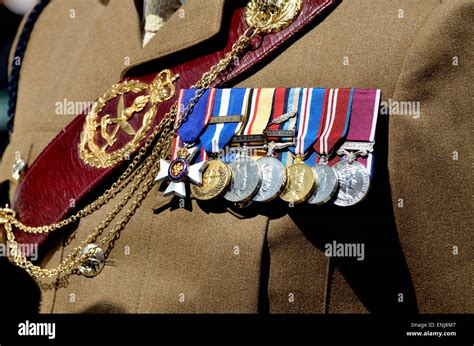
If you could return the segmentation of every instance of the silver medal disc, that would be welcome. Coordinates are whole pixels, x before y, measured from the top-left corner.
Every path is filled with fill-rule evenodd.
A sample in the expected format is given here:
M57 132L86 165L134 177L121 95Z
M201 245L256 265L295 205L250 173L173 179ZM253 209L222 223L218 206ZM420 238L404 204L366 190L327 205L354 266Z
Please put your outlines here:
M257 193L253 199L254 201L263 202L268 202L279 196L280 193L285 185L286 181L286 170L283 164L276 158L272 156L266 156L256 161L260 168L262 175L262 182L260 188Z
M356 161L351 162L347 161L341 161L333 166L338 175L339 181L339 188L336 200L333 203L339 206L351 206L363 200L366 196L368 192L370 184L370 176L368 171L364 165Z
M259 167L255 161L248 157L244 156L233 161L233 162L228 165L232 172L232 179L228 190L224 196L225 199L231 202L245 202L251 200L257 193L261 185L262 179L262 174Z
M319 177L319 186L312 195L307 202L314 205L320 205L325 203L329 201L334 195L336 193L339 182L338 181L338 177L335 170L331 167L323 164L319 164L314 167L312 167L314 174Z
M87 258L79 267L79 272L83 275L87 277L93 277L97 275L101 272L105 265L105 258L103 250L95 244L88 244L81 250L80 255L88 254Z

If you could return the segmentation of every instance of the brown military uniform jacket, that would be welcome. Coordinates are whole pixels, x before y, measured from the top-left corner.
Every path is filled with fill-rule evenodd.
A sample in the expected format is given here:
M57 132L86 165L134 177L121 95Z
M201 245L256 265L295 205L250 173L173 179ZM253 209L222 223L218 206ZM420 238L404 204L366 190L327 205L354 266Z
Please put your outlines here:
M369 197L360 205L341 209L334 206L289 208L277 205L236 211L217 205L205 208L193 201L191 209L172 205L153 212L162 195L154 188L116 242L104 270L96 278L70 277L68 285L55 289L41 289L40 312L194 312L350 313L416 311L432 313L473 312L472 197L472 151L469 147L472 131L472 67L474 5L472 1L407 0L403 1L364 1L344 0L321 21L313 24L292 44L253 74L240 81L239 87L353 87L382 89L382 101L411 101L420 103L420 114L380 114L376 140L377 154L375 172ZM141 20L134 0L89 0L51 1L42 13L33 31L22 64L14 131L1 163L1 181L8 182L16 150L31 163L54 137L75 115L56 114L57 101L93 101L121 77L129 68L194 47L193 54L198 54L220 30L228 17L224 0L187 1L183 17L176 12L145 48L141 47ZM41 265L53 267L97 225L119 200L119 196L98 212L80 221L74 239L47 243ZM325 244L334 242L365 243L365 258L331 258L325 255ZM10 198L14 193L15 183L10 181Z

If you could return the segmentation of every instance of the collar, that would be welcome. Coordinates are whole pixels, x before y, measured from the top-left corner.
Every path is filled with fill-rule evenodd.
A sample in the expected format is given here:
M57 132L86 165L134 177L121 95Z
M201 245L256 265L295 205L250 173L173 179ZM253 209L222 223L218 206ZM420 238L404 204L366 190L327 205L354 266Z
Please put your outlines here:
M215 36L221 30L225 0L210 0L188 1L175 12L144 48L142 45L142 22L140 14L141 3L135 0L110 0L107 4L107 18L113 18L109 31L111 38L124 42L129 53L130 63L122 72L122 76L130 69L141 64L175 53L198 44ZM114 31L113 27L117 28L119 36Z

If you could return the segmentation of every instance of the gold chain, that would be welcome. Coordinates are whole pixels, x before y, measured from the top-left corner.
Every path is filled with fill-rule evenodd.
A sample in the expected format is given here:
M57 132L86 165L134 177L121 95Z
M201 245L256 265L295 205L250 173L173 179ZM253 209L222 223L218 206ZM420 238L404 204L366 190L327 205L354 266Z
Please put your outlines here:
M159 159L166 156L179 127L185 120L207 88L211 86L245 50L253 38L257 35L281 30L290 24L301 10L303 0L283 0L278 11L270 5L259 0L250 0L245 16L249 27L233 45L231 51L226 54L224 58L210 68L192 88L196 88L195 94L181 114L177 114L177 103L175 102L168 112L152 132L129 165L114 183L99 198L76 213L61 221L47 226L33 227L25 225L15 218L15 212L7 207L0 210L0 225L4 225L7 238L14 263L23 268L32 276L36 278L50 277L64 273L71 272L85 261L96 250L92 248L88 253L83 253L84 248L89 244L95 243L100 247L111 244L124 228L155 184L155 177L160 168ZM128 189L121 200L112 210L78 246L74 248L58 266L52 269L44 269L35 265L22 254L13 232L13 226L22 232L37 234L53 232L95 212L128 187ZM135 197L126 211L108 232L104 232L133 197ZM147 155L152 145L154 145L149 155Z
M226 54L224 58L210 68L192 88L197 88L194 97L190 100L182 114L177 118L177 103L173 104L170 110L154 129L130 164L117 180L99 198L76 213L58 223L45 226L33 227L25 225L15 218L15 213L8 208L0 209L0 224L4 225L13 260L17 266L22 267L32 276L36 278L50 277L70 271L83 263L92 253L81 253L85 246L92 243L102 246L112 241L116 235L122 231L155 184L154 178L159 170L159 159L166 156L179 127L192 110L199 99L212 84L247 47L249 43L260 31L256 28L250 27L233 45L231 51ZM74 248L58 266L52 269L44 269L32 263L22 254L16 241L12 226L23 232L36 234L49 233L62 228L98 210L129 185L131 185L121 200L98 226L81 242L79 246ZM136 196L129 208L113 227L99 240L104 231L134 196ZM149 156L144 159L150 147L157 140Z

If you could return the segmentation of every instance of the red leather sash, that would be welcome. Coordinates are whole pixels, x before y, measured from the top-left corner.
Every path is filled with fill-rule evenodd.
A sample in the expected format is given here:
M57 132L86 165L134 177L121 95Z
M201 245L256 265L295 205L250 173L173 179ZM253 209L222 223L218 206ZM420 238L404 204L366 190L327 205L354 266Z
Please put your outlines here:
M83 127L86 114L82 114L77 117L53 139L30 167L17 189L13 203L13 208L16 212L19 220L30 226L37 226L48 225L59 221L72 211L71 202L80 203L92 191L102 186L107 187L111 176L121 164L106 168L94 168L84 163L78 154L78 145ZM226 77L225 83L233 81L240 75L248 70L268 56L302 28L334 6L337 0L305 0L302 11L295 21L288 27L280 32L265 35L256 47L242 57L239 63ZM154 120L154 125L158 124L161 119L176 99L179 89L188 88L200 79L202 74L221 59L230 51L232 45L247 28L243 14L244 8L238 8L232 15L228 43L225 48L179 65L166 67L174 74L180 74L180 78L174 83L177 91L174 98L166 102L159 104L157 114ZM16 236L19 243L41 244L48 234L29 234L21 232L16 232ZM135 79L149 84L156 77L156 73L141 77L128 77L123 80ZM111 101L102 111L115 114L115 105ZM131 101L137 95L124 96L125 106L130 105ZM116 141L118 146L125 144L128 137L124 136ZM129 123L134 126L133 119ZM221 84L217 82L213 86Z

